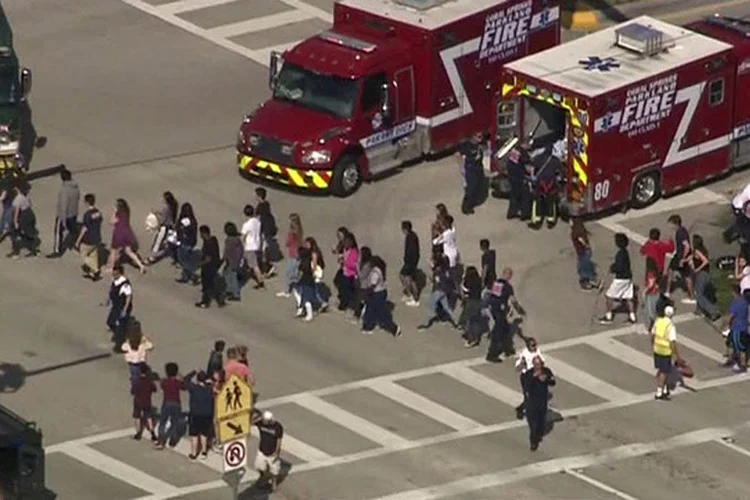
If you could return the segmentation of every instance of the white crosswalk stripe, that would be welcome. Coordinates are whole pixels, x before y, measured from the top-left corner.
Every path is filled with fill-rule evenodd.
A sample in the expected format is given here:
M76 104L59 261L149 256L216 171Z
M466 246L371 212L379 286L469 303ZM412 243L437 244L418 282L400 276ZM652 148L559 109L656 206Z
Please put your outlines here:
M250 48L230 39L247 34L268 31L295 23L317 20L332 23L332 16L326 11L300 0L278 0L287 6L289 10L263 16L253 17L252 3L248 1L247 17L207 29L186 20L183 16L196 11L208 11L234 2L237 0L180 0L158 5L153 5L144 0L120 0L123 2L150 15L226 49L241 55L261 65L268 66L272 51L284 52L299 43L303 38L292 42L274 43L269 37L269 45L261 48Z
M372 442L375 448L346 455L334 456L291 435L304 433L305 429L286 429L282 451L304 462L293 467L295 472L335 466L391 453L524 426L524 422L513 419L512 408L522 401L521 393L471 368L484 363L483 358L474 358L392 374L262 401L258 404L264 409L292 403L334 424ZM630 326L566 339L543 345L548 364L559 379L593 394L607 402L561 411L566 416L579 415L623 407L653 399L650 386L646 387L637 395L602 380L585 371L586 367L574 366L554 355L554 351L586 345L592 347L605 356L618 360L642 372L651 374L654 370L650 356L618 340L619 336L637 333L638 327ZM150 493L149 500L161 500L206 491L214 487L214 482L179 488L90 448L97 443L127 437L133 432L128 428L50 446L47 453L64 453L111 476L119 478ZM412 440L399 435L397 430L386 429L368 420L366 416L353 413L321 398L344 393L354 389L371 391L455 430L445 434ZM508 415L497 424L484 425L461 413L446 407L397 382L435 374L442 374L484 395L509 406ZM682 338L682 345L712 360L721 354L710 347L695 341ZM723 378L692 384L699 389L717 387L746 379L730 375ZM219 454L211 452L207 459L196 462L216 471L222 471L222 460ZM183 439L172 451L184 456L190 453L188 441ZM674 317L677 323L696 320L690 313ZM253 438L258 439L257 428L252 428ZM256 474L248 474L246 480L254 478Z

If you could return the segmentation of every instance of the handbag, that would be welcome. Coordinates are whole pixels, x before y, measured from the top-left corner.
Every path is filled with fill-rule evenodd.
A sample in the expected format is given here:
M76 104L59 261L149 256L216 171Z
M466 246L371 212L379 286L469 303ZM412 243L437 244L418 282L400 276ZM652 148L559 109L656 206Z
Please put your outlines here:
M694 372L692 368L688 363L688 362L683 359L678 359L675 363L675 365L680 374L685 378L691 378L694 376Z

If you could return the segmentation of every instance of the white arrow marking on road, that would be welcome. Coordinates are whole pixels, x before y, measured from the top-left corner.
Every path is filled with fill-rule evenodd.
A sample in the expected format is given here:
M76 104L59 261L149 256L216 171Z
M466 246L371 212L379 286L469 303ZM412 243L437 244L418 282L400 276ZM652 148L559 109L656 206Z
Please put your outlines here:
M214 7L234 2L235 0L180 0L182 1L177 1L155 6L156 9L163 13L172 15L177 14Z

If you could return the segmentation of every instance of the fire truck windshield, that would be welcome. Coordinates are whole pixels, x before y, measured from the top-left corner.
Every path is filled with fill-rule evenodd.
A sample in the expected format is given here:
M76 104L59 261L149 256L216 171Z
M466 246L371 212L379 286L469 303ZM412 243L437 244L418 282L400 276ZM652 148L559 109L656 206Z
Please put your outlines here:
M354 112L358 91L357 81L316 73L296 65L285 63L279 74L273 94L274 99L293 103L317 111L333 115L342 118L351 118Z

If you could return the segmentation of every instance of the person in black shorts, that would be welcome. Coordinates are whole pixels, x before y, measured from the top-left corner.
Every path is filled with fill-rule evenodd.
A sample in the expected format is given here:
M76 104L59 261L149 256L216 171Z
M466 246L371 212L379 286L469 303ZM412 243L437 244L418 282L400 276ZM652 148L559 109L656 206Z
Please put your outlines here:
M669 224L673 226L675 233L674 241L675 243L675 251L672 260L670 261L665 294L668 296L671 293L676 273L679 274L683 282L687 296L681 301L686 304L695 304L693 280L692 277L692 259L693 255L690 236L688 231L682 224L681 216L674 214L668 218Z
M153 418L155 413L152 404L152 396L157 390L149 367L146 363L142 363L139 368L139 375L134 381L132 386L133 404L133 416L136 432L133 438L140 441L144 427L150 432L152 442L157 442L157 437L155 433Z
M420 249L418 236L413 230L413 224L409 221L402 221L401 228L405 236L403 266L400 272L400 278L403 289L403 300L408 306L415 307L419 307L419 290L417 282L417 274L420 255Z
M196 372L189 373L185 378L184 388L189 394L189 433L191 444L191 451L189 458L194 461L200 453L202 459L206 459L211 445L210 441L213 434L213 424L214 392L208 376L204 371L197 373L197 382L193 382L192 379Z

